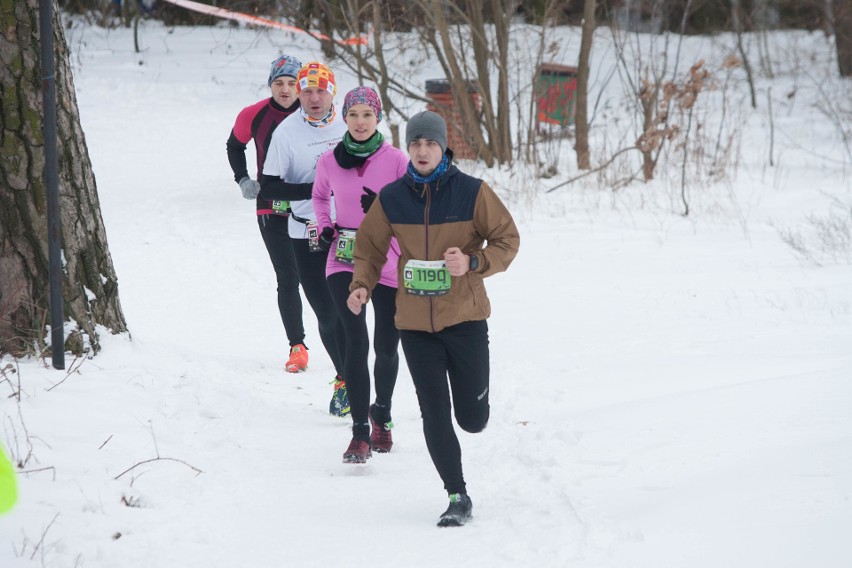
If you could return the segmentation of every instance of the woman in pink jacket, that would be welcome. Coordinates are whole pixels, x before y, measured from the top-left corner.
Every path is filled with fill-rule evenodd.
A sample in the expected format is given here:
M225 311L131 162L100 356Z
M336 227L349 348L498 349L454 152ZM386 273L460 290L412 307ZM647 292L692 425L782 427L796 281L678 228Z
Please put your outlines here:
M342 113L348 128L341 142L332 150L322 155L317 163L312 199L317 218L318 246L330 249L326 271L328 286L339 313L345 335L345 354L343 374L348 391L353 424L351 441L342 459L348 463L364 463L372 454L371 450L389 452L392 445L391 401L399 366L398 346L399 333L394 324L399 250L396 241L391 243L381 277L370 298L374 308L375 403L370 405L371 384L368 365L369 339L365 311L355 316L347 306L353 267L352 253L356 231L378 192L386 185L402 177L406 172L408 161L406 154L385 141L377 126L382 117L381 103L376 91L360 85L345 95Z

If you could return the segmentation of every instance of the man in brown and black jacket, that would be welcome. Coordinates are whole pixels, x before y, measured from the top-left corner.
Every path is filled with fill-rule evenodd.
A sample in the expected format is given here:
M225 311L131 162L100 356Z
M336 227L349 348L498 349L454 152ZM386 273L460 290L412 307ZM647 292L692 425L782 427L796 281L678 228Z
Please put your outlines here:
M506 269L517 254L520 237L511 215L494 191L482 180L462 173L452 162L452 152L447 149L446 124L440 115L426 110L412 117L405 130L410 160L407 175L382 189L357 231L354 250L355 266L348 305L356 315L367 301L380 276L391 239L396 237L401 252L398 267L399 286L395 324L400 329L401 341L420 404L427 447L451 500L449 507L439 520L438 526L460 526L471 518L472 506L463 477L460 445L452 424L451 407L459 426L470 433L484 430L489 417L489 356L487 319L491 311L483 279Z

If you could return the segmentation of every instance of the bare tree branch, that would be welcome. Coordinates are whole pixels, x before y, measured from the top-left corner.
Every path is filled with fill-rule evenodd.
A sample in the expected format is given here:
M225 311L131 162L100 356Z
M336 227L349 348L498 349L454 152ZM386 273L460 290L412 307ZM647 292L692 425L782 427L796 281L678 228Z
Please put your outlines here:
M116 481L126 474L132 471L136 468L142 465L158 461L170 461L180 463L195 471L197 476L203 473L203 471L189 464L183 460L173 458L157 457L141 461L135 464L114 477Z

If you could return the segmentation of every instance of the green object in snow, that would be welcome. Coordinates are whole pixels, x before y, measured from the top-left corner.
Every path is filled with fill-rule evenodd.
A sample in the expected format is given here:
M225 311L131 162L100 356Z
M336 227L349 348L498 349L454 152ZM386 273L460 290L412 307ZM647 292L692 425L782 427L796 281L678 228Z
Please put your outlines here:
M0 514L7 512L14 506L17 500L17 486L15 476L14 467L7 457L4 451L0 448Z

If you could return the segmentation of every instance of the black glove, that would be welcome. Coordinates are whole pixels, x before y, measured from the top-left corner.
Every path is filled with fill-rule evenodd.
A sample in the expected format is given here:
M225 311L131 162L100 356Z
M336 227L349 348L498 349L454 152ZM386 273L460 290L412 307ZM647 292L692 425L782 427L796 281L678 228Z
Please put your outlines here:
M363 212L366 214L377 197L376 193L371 190L367 187L363 185L363 190L365 194L361 196L360 200Z
M318 238L318 247L324 251L328 251L330 248L334 239L334 229L331 227L325 227L322 231Z

